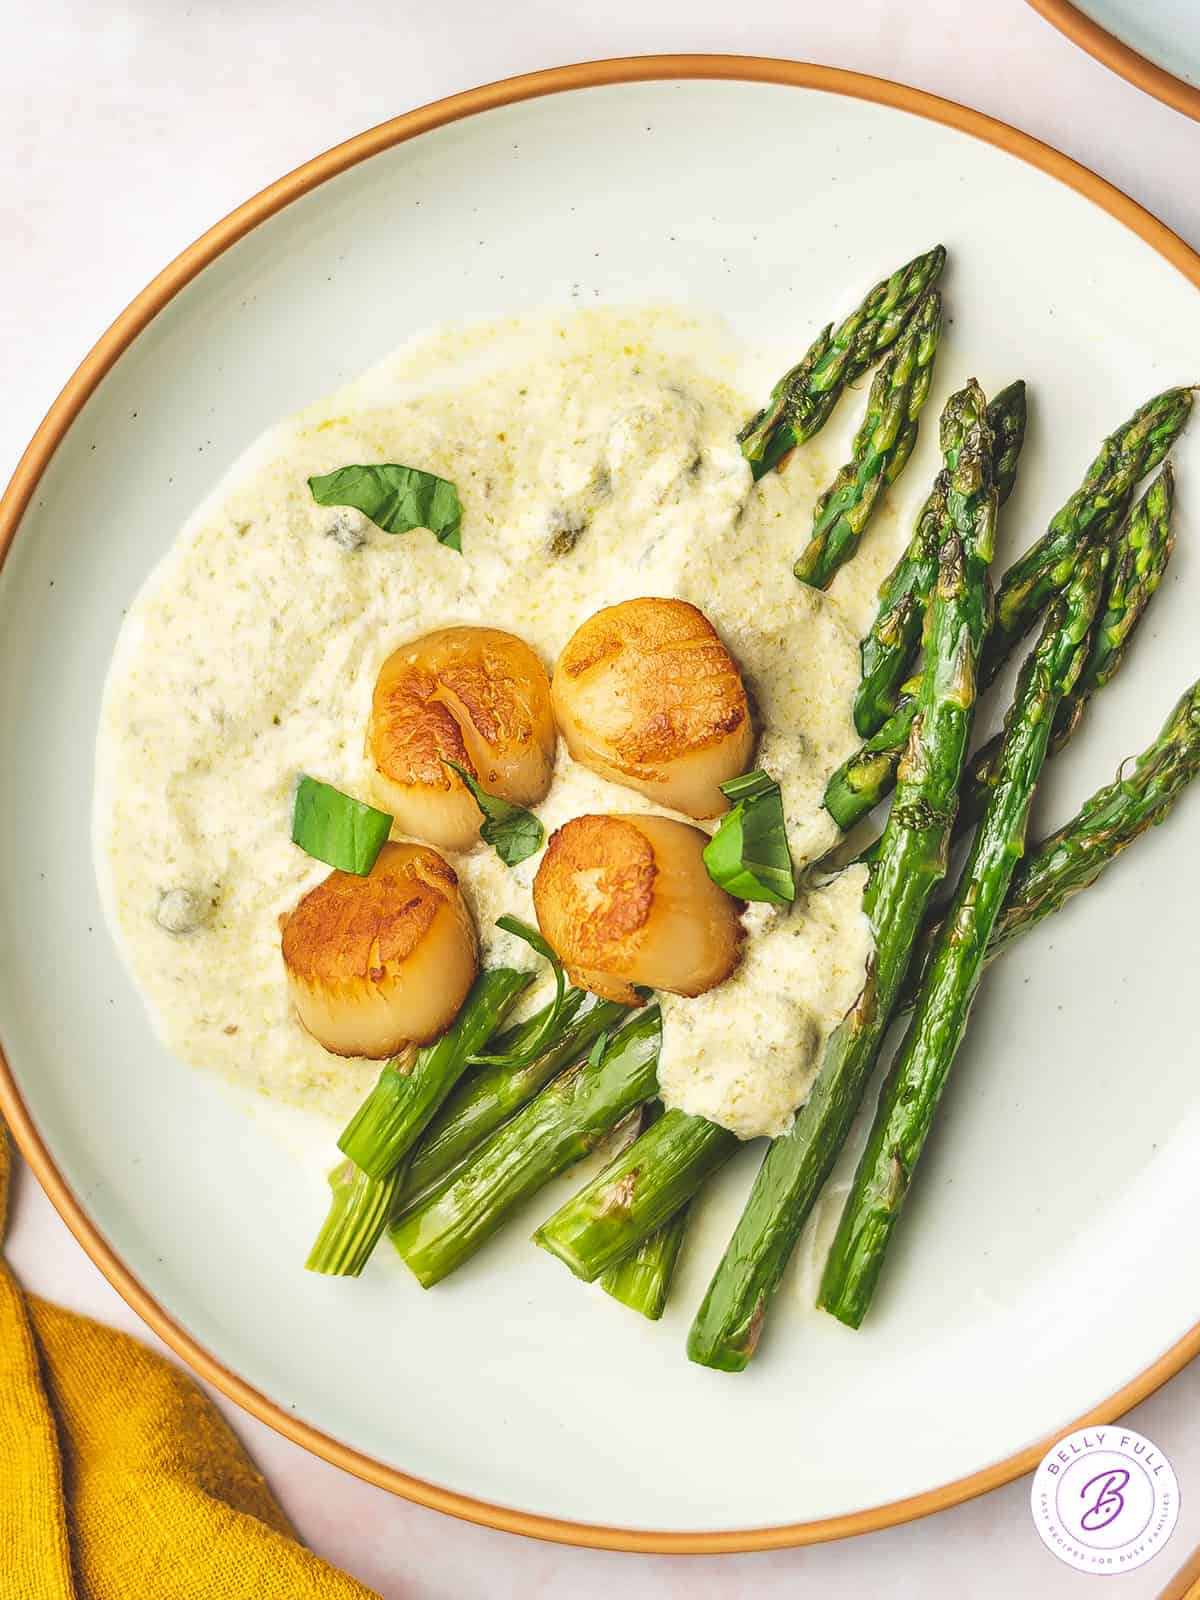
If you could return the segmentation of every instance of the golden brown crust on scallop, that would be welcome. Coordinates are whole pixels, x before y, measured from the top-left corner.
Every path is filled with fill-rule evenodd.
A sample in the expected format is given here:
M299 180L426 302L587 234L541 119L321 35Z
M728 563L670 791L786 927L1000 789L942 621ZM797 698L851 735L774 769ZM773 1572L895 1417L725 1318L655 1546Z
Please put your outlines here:
M329 986L369 979L380 983L390 968L406 961L427 933L440 909L449 905L453 910L461 902L457 877L450 865L434 851L415 844L389 843L384 845L370 874L364 877L336 870L302 898L283 926L282 949L286 967L297 980Z
M544 936L561 956L572 977L585 972L592 981L601 969L611 980L636 957L637 937L649 917L657 869L650 841L633 823L618 817L584 815L568 822L552 834L533 884L535 910ZM611 998L625 999L633 990L618 982Z
M438 1037L452 1023L478 971L478 943L474 925L451 866L433 849L411 843L386 843L367 877L335 871L303 898L291 916L281 920L282 948L290 997L301 1025L332 1054L384 1059Z
M645 597L600 610L580 626L560 656L555 675L576 682L601 665L621 675L621 725L614 724L606 741L608 759L632 777L653 779L661 762L701 751L721 742L749 720L748 703L738 669L711 623L696 606L678 599Z
M385 777L400 784L429 786L446 790L462 783L439 759L442 754L461 765L486 788L499 777L489 760L489 750L534 747L552 724L549 679L534 651L516 636L498 629L461 626L435 631L394 652L380 670L373 695L369 744L376 766ZM545 776L548 784L553 744L545 750Z
M459 726L449 709L435 698L439 686L431 674L407 661L399 651L383 664L373 692L369 744L377 769L391 780L408 785L420 784L445 790L461 780L444 766L440 756L447 756L476 776Z
M654 815L587 815L571 820L553 834L534 881L533 896L539 926L576 985L626 1005L636 1002L635 983L691 997L727 979L738 963L742 939L741 905L709 879L702 856L709 835L685 822Z
M528 745L537 737L537 728L551 718L549 680L536 654L519 638L496 629L445 629L439 655L444 652L445 662L437 670L447 704L466 725L464 732L468 740L472 729L487 746ZM470 635L469 651L461 646L459 635ZM486 772L479 777L486 784Z

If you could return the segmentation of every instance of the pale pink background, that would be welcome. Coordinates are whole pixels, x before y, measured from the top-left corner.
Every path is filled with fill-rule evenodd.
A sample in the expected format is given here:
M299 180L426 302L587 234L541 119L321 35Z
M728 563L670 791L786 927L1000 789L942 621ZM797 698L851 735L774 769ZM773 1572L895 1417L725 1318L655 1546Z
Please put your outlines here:
M126 0L43 0L30 7L0 6L8 68L0 104L0 208L4 286L0 305L0 476L5 476L65 377L97 335L164 262L250 193L330 144L407 108L490 79L570 60L665 51L741 52L804 58L890 76L966 102L1036 134L1103 173L1200 246L1200 125L1142 96L1058 36L1019 0L907 0L760 0L751 8L717 0L613 0L577 8L558 0L461 0L451 7L398 0ZM308 1543L392 1600L529 1600L543 1596L732 1600L736 1597L950 1597L1073 1596L1099 1583L1060 1566L1035 1540L1024 1481L931 1520L829 1547L726 1558L656 1558L576 1551L478 1529L400 1501L323 1464L221 1401ZM10 1257L28 1287L155 1341L78 1248L27 1171L20 1172ZM1154 1596L1200 1536L1200 1366L1184 1372L1129 1419L1172 1457L1184 1496L1180 1526L1166 1553L1139 1572L1110 1580L1122 1600Z

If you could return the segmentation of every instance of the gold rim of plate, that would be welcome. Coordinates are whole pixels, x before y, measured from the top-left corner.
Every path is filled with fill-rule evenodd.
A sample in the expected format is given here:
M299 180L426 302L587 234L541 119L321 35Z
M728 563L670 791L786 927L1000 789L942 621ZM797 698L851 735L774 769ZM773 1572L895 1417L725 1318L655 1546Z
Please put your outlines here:
M1088 16L1068 0L1027 0L1031 7L1073 43L1113 72L1144 92L1182 113L1200 121L1200 90L1137 52Z

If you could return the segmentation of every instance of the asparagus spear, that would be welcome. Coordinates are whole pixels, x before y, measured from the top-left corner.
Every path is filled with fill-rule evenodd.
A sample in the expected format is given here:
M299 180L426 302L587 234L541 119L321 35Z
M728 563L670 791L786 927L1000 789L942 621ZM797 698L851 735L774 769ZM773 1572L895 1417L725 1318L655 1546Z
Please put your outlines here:
M875 936L875 950L862 994L829 1039L816 1080L789 1133L771 1143L742 1216L693 1324L687 1347L691 1360L730 1371L742 1370L757 1348L767 1309L811 1207L843 1143L884 1036L932 890L946 873L946 853L974 712L976 674L989 618L988 564L992 556L997 495L991 483L991 444L982 393L972 382L961 401L974 441L968 447L978 455L979 494L953 496L948 502L949 527L942 542L938 578L931 601L926 668L894 802L863 902Z
M329 1211L306 1264L309 1270L336 1275L358 1276L389 1223L411 1208L459 1165L469 1150L536 1093L558 1071L583 1055L598 1034L618 1024L628 1013L627 1006L598 999L579 990L569 990L557 1012L556 1025L542 1052L525 1066L514 1068L496 1064L465 1074L440 1109L414 1151L382 1178L370 1178L347 1159L329 1175L333 1195ZM495 1041L496 1051L524 1053L531 1040L540 1039L556 1003L552 1002Z
M382 1179L390 1173L416 1141L467 1066L469 1057L481 1050L532 977L531 972L499 967L483 972L475 981L453 1026L437 1042L418 1051L414 1057L399 1056L386 1064L376 1085L337 1141L342 1152L371 1178Z
M731 1157L739 1142L733 1133L703 1118L671 1108L535 1232L535 1242L559 1257L578 1277L590 1282L637 1249L685 1207L705 1181Z
M403 1179L403 1162L382 1179L371 1178L346 1158L328 1175L332 1198L329 1211L306 1262L307 1270L337 1276L359 1276L385 1229Z
M1171 523L1174 500L1174 470L1168 460L1115 536L1103 606L1097 618L1087 659L1077 684L1060 702L1051 743L1052 752L1060 751L1076 729L1088 699L1114 677L1123 660L1133 634L1160 583L1175 547Z
M993 433L993 475L998 497L998 505L1002 507L1010 497L1015 485L1021 453L1024 445L1027 422L1027 394L1024 379L1018 379L997 394L988 408L988 421Z
M1039 845L1017 865L1004 908L992 932L986 958L989 963L1011 943L1097 880L1118 855L1145 831L1163 822L1179 794L1200 772L1200 685L1198 681L1177 702L1156 740L1138 757L1133 769L1096 793L1069 822ZM610 1281L625 1281L632 1303L644 1282L657 1293L658 1271L641 1273L642 1252L656 1246L674 1223L686 1217L686 1207L639 1248L606 1270L601 1280L611 1293ZM918 952L905 981L897 1012L908 1010L928 968L929 957L941 920L936 918L924 929Z
M688 1209L685 1205L654 1233L648 1236L635 1251L607 1269L600 1277L601 1287L611 1296L651 1320L660 1319L665 1306L687 1223ZM640 1111L637 1133L641 1133L662 1115L662 1102L654 1101Z
M515 1069L502 1066L481 1067L463 1076L441 1108L410 1157L391 1220L395 1220L415 1208L444 1183L449 1173L457 1171L471 1152L567 1066L583 1058L598 1036L619 1026L629 1015L628 1005L607 1001L579 990L569 990L556 1032L543 1052L525 1066ZM542 1023L542 1012L496 1041L497 1054L521 1050Z
M604 1271L600 1280L602 1288L613 1298L651 1320L659 1320L664 1311L687 1226L688 1210L685 1206L645 1240L632 1254Z
M1088 699L1116 675L1134 632L1161 581L1175 544L1171 529L1174 481L1172 467L1168 461L1115 534L1111 547L1112 555L1102 610L1096 620L1087 659L1077 682L1057 707L1049 754L1060 752L1078 726ZM964 784L956 831L964 831L978 821L999 778L1004 735L998 734L978 751L972 759Z
M843 466L815 506L811 539L794 566L795 577L815 587L826 589L839 569L854 555L883 485L893 483L907 462L918 435L918 417L928 395L941 325L941 295L932 288L918 302L896 344L878 368L871 386L864 420L854 439L852 459Z
M917 705L916 692L902 695L896 709L879 730L837 768L828 781L822 804L845 833L879 804L895 784L900 761L910 736Z
M1180 388L1163 392L1145 403L1117 431L1105 439L1082 484L1052 520L1045 534L1008 569L997 591L995 620L984 665L984 680L989 683L1019 641L1029 632L1051 596L1063 589L1084 546L1109 538L1123 517L1139 480L1162 461L1190 416L1192 389Z
M1179 794L1200 772L1200 685L1198 681L1179 699L1155 741L1137 758L1131 771L1122 768L1114 782L1099 789L1067 823L1035 847L1015 868L1007 900L992 932L986 958L988 962L1082 890L1093 884L1116 858L1146 830L1163 822ZM910 1009L928 974L931 956L944 920L944 908L927 923L908 973L898 1011Z
M360 1275L394 1212L409 1181L407 1161L403 1158L381 1177L371 1177L347 1158L328 1175L332 1196L329 1210L305 1265L308 1270L338 1276ZM515 1043L535 1036L535 1029L544 1028L551 1004L505 1037ZM572 991L559 1014L559 1027L565 1029L584 998L582 991ZM495 1006L495 1022L500 1021L500 1006ZM477 1025L483 1027L482 1011ZM501 997L497 988L494 999Z
M900 1049L883 1088L871 1130L823 1274L818 1303L848 1325L859 1326L871 1302L884 1258L949 1072L962 1040L990 941L1023 848L1030 802L1051 738L1055 712L1082 672L1111 552L1099 544L1081 554L1067 589L1050 600L1041 639L1024 664L1006 726L1001 773L932 953L929 970Z
M578 1066L562 1073L485 1141L449 1180L394 1226L389 1234L398 1252L424 1287L431 1287L475 1252L500 1226L517 1205L594 1148L626 1114L656 1094L661 1021L659 1007L652 1005L635 1015L602 1049Z
M854 705L855 724L860 734L870 740L896 710L901 685L916 658L930 593L937 574L938 545L947 487L953 477L962 431L962 418L955 405L956 395L943 411L940 423L941 447L947 463L920 512L910 544L880 590L880 603L875 621L861 644L862 674ZM1027 412L1025 384L1019 379L998 394L989 405L987 414L993 437L993 475L1001 507L1014 487L1019 456L1024 442Z
M1179 792L1200 772L1200 682L1178 702L1157 740L1139 759L1133 771L1094 796L1071 822L1050 838L1016 869L1007 903L987 949L989 960L1010 942L1098 878L1110 861L1147 828L1162 821ZM634 1195L639 1205L648 1191L656 1206L655 1215L670 1213L680 1191L670 1185L684 1180L689 1197L736 1146L733 1136L698 1118L670 1111L677 1132L667 1141L638 1140L636 1161L623 1160L588 1188L611 1195L634 1165L639 1169ZM604 1278L625 1276L634 1294L638 1293L638 1249L606 1270ZM579 1218L580 1224L605 1232L604 1213L596 1221L596 1207L577 1211L578 1196L562 1209ZM588 1260L585 1276L591 1275L591 1259L575 1237L573 1248L563 1255L571 1265ZM671 1222L645 1239L643 1248L660 1241ZM663 1158L664 1145L675 1155L674 1163ZM618 1250L627 1242L617 1224ZM931 935L923 939L926 965ZM699 1156L704 1163L698 1173L694 1164ZM912 995L911 975L904 992ZM677 1209L674 1220L686 1215Z
M1032 627L1051 593L1066 585L1082 550L1092 541L1107 539L1123 517L1139 478L1159 464L1187 421L1193 400L1190 388L1165 391L1142 406L1118 431L1105 440L1082 485L1054 517L1047 532L1007 570L997 593L997 620L980 668L979 687L985 689L993 680L1017 643ZM825 805L840 827L847 830L877 804L891 788L914 709L912 699L902 699L886 725L833 773L826 790ZM999 620L1002 605L1005 619L1002 627Z
M824 425L844 386L854 383L896 341L913 306L942 271L946 251L940 245L906 264L874 287L857 309L835 329L832 324L823 329L800 362L776 383L766 406L751 419L738 436L756 481L779 464L792 449L813 436Z

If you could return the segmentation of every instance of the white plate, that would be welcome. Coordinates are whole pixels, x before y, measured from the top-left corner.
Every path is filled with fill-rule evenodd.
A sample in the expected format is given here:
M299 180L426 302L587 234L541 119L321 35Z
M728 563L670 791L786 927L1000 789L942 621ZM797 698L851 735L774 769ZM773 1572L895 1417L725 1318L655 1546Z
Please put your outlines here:
M1067 0L1029 0L1033 7L1089 53L1142 89L1191 116L1200 118L1200 11L1193 0L1084 0L1076 5Z
M986 985L875 1314L859 1335L810 1310L802 1267L786 1281L759 1360L743 1377L714 1374L685 1362L683 1335L751 1175L752 1155L727 1172L695 1232L667 1318L654 1328L576 1282L525 1235L580 1179L570 1174L451 1282L426 1296L384 1250L361 1282L326 1281L300 1270L322 1204L312 1129L264 1101L248 1107L159 1048L99 915L87 827L97 698L123 610L187 513L255 434L429 324L549 303L674 299L724 311L742 335L797 349L885 268L942 237L951 249L949 328L931 408L971 371L991 390L1024 373L1034 404L1030 444L1006 522L1008 553L1034 535L1079 477L1100 435L1154 389L1199 375L1200 262L1147 215L1066 160L975 114L876 81L791 64L674 58L569 69L463 96L366 135L259 197L167 271L88 359L34 443L0 515L0 541L26 508L0 582L0 1020L12 1077L0 1077L0 1101L43 1180L86 1246L136 1307L193 1363L261 1416L340 1463L425 1502L529 1533L649 1549L764 1547L883 1525L974 1493L1026 1467L1038 1441L1094 1407L1109 1415L1150 1390L1195 1350L1200 1271L1197 1052L1191 1019L1200 841L1197 797L1092 892L1008 957ZM1058 820L1148 738L1200 662L1195 642L1200 428L1180 452L1183 521L1177 561L1125 672L1047 781L1040 818ZM937 455L928 425L901 498L915 504Z

